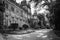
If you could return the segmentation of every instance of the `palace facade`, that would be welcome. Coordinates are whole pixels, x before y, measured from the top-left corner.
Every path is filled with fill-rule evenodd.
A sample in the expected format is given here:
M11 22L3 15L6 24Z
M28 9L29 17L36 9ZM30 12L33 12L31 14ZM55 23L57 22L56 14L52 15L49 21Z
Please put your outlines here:
M27 23L28 20L31 16L31 14L21 6L15 2L17 1L15 0L4 0L5 2L5 6L4 19L4 25L8 25L9 26L13 23L18 23L19 26L23 26L21 25L26 24L28 25L28 21Z

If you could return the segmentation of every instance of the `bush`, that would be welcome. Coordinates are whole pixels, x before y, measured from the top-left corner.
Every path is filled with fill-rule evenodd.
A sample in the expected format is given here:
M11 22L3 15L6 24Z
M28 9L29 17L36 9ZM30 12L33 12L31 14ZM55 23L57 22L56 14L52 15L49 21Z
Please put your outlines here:
M15 24L11 24L9 27L9 29L17 30L16 29L18 28L18 24L14 23Z

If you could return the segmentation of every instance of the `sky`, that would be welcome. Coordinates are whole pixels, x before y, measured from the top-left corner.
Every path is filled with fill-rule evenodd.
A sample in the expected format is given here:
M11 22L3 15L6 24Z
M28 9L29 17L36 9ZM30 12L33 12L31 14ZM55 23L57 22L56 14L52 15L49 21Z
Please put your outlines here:
M17 3L19 3L24 0L16 0ZM31 0L27 0L25 1L29 1Z
M17 3L19 3L24 0L16 0Z

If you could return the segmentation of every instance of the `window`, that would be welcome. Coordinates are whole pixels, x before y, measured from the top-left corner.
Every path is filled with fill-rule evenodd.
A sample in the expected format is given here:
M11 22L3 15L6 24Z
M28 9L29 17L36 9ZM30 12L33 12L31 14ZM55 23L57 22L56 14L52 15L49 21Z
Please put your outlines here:
M7 17L8 17L8 15L4 15Z
M14 17L11 18L14 19Z
M19 10L16 10L17 13L19 13Z
M22 21L22 19L19 20Z
M19 19L17 18L16 18L17 20Z
M9 21L10 23L11 25L11 20Z
M11 7L11 10L14 11L14 9L15 8Z
M23 20L24 22L26 21L24 20Z

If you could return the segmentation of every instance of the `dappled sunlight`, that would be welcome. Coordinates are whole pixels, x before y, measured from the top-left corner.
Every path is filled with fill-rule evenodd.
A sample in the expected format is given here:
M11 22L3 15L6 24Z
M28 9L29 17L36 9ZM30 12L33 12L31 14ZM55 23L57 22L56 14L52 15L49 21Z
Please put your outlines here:
M43 38L47 38L49 36L45 35L43 36L41 37Z

